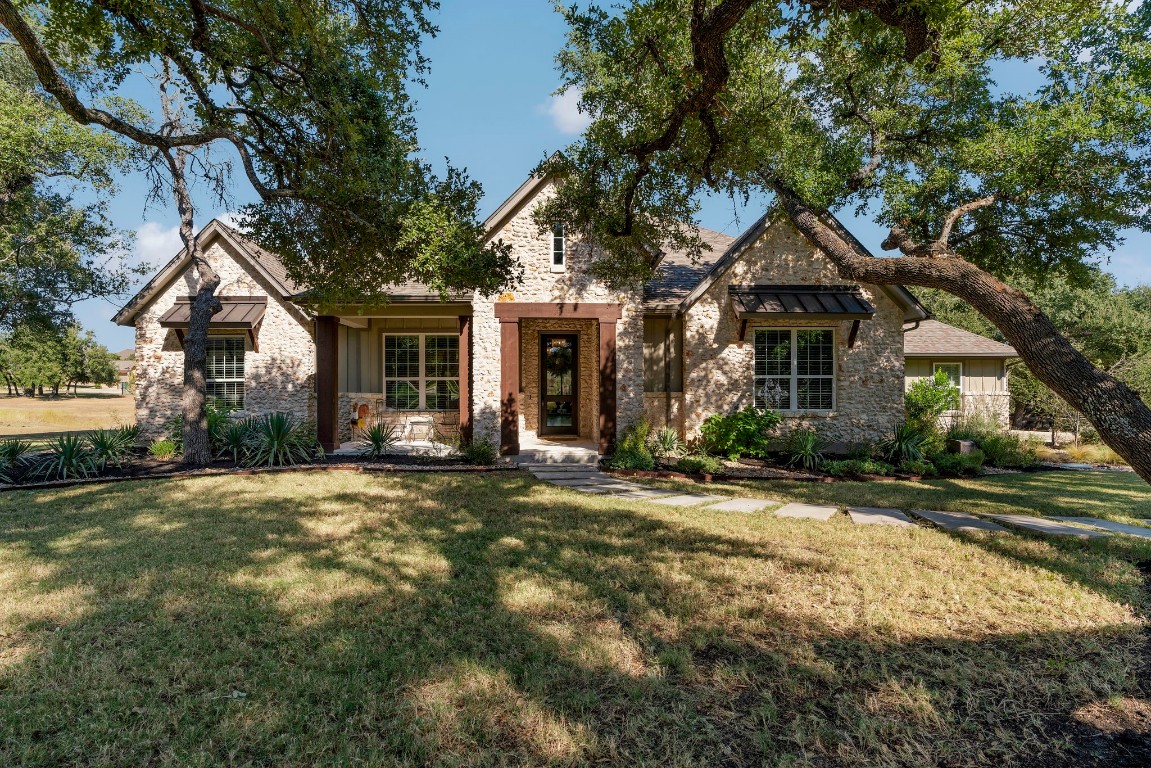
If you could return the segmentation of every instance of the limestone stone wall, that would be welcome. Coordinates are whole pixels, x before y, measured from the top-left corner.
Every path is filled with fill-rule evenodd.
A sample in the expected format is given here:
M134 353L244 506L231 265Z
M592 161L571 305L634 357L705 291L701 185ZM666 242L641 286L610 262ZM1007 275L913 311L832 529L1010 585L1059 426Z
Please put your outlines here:
M684 394L680 392L665 393L661 392L647 392L645 396L645 414L653 431L667 427L673 429L682 437L684 433Z
M590 440L598 440L598 322L594 320L526 319L521 324L521 384L522 394L520 418L521 435L533 436L538 434L541 387L540 374L540 333L578 333L579 376L578 387L578 436Z
M304 419L315 418L314 390L315 352L311 321L296 308L274 296L275 291L256 273L247 269L229 244L217 237L206 245L206 256L223 281L216 294L223 296L269 296L267 310L258 333L259 351L254 351L249 344L245 356L245 413L258 414L276 411L288 412ZM180 297L194 294L197 282L194 271L190 268L143 308L136 320L135 370L136 374L136 416L143 438L152 439L163 433L165 423L179 413L183 374L183 352L174 331L160 327L159 319Z
M879 287L862 285L862 292L877 309L874 318L862 321L854 348L847 348L851 322L750 321L744 343L738 342L740 322L729 306L728 286L743 284L845 284L831 263L787 222L776 222L689 310L684 317L684 347L685 433L688 438L696 437L703 420L711 414L730 412L753 403L753 332L756 327L818 327L835 329L836 352L836 404L833 412L787 413L780 433L784 435L799 425L817 428L826 439L841 446L880 440L903 414L904 366L901 310Z
M587 274L586 269L593 259L590 249L569 235L566 252L567 269L559 274L551 272L551 233L540 233L532 217L533 208L555 192L553 186L545 185L534 199L529 200L498 230L490 233L491 239L511 244L524 269L523 282L499 296L483 297L477 295L473 301L473 412L476 438L487 438L498 445L500 436L500 324L493 313L496 302L601 303L620 303L624 305L623 317L617 324L617 423L619 431L643 415L643 322L639 291L618 292L610 290ZM519 398L522 433L529 428L525 414L532 410L524 398L536 396L526 391L528 367L521 372L521 392ZM598 394L589 408L582 408L598 426ZM530 342L522 331L521 350ZM598 380L590 391L598 392Z

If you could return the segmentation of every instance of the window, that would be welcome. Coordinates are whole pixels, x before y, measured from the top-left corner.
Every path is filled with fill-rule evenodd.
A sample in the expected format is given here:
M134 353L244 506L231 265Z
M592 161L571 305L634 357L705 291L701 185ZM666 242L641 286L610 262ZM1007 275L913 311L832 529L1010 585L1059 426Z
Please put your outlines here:
M956 362L954 363L935 363L933 367L933 374L943 371L947 376L953 386L962 393L962 363Z
M205 376L206 380L206 397L214 407L224 410L236 410L244 408L244 373L245 341L244 337L229 337L211 336L207 339Z
M386 334L384 338L384 382L385 408L397 410L452 410L459 408L459 336L453 335L413 334L403 335Z
M565 241L564 227L562 223L553 224L552 233L552 253L551 270L554 272L561 272L565 270L566 264Z
M833 410L835 395L835 351L833 330L819 329L762 329L754 332L754 402L756 407L781 410Z

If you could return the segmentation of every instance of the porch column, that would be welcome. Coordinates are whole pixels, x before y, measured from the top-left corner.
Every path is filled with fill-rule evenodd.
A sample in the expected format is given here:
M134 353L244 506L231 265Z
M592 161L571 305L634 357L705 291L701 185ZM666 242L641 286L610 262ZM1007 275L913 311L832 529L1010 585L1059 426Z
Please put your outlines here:
M615 441L617 412L616 393L616 320L601 318L599 320L599 364L600 372L599 413L599 453L607 453Z
M472 411L470 391L471 387L471 316L459 316L459 422L461 439L465 442L470 442L472 435L472 428L471 415Z
M520 388L519 356L520 352L520 330L518 318L501 318L500 326L501 332L501 435L500 454L505 455L517 455L520 450L518 435L518 396Z
M330 452L339 448L338 391L338 335L339 319L334 316L317 316L315 321L316 377L316 416L318 439L325 451Z

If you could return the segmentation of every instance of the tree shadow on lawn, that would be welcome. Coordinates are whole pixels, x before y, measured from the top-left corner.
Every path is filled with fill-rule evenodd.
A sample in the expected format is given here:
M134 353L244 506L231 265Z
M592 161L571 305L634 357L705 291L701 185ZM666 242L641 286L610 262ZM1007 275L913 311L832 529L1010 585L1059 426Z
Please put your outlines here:
M893 585L915 592L914 571L859 575L799 524L736 518L748 531L700 526L684 511L652 511L537 485L524 477L422 479L303 475L159 482L0 497L0 593L22 596L0 604L0 762L14 766L75 763L488 765L609 763L728 765L789 764L996 765L1056 758L1073 733L1068 714L1116 696L1142 697L1135 675L1143 642L1137 617L1115 604L1076 586L1045 590L1042 576L1003 586L1005 608L1033 598L1051 601L1047 609L1082 611L1074 621L1059 615L1034 630L976 621L967 632L950 632L940 616L915 616ZM929 531L839 531L843 546L875 547L877 564L900 562L910 540L922 565L961 550L975 571L1019 552L982 555L969 544ZM966 608L929 603L962 624ZM1062 573L1067 550L1053 549L1051 567ZM1024 554L1039 568L1048 567L1038 547ZM1096 584L1103 595L1123 588L1109 581ZM940 588L925 574L923 590Z

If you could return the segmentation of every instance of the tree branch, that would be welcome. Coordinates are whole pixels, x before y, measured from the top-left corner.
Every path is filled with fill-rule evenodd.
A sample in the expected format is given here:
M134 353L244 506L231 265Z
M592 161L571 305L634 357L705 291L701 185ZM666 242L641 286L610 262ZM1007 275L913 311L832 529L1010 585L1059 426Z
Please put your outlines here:
M939 236L933 245L937 249L948 249L950 240L951 232L956 223L964 216L974 211L994 204L997 200L996 195L992 194L957 207L946 216Z

